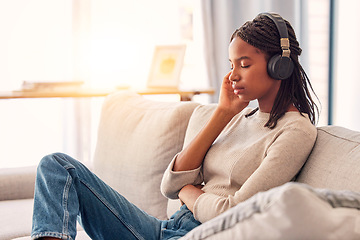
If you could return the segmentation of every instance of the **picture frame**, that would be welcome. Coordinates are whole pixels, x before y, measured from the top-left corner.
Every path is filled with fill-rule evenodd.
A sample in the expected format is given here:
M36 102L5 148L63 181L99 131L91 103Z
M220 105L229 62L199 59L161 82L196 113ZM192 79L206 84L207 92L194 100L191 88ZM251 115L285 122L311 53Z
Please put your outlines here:
M172 88L177 89L179 85L181 72L183 67L186 45L160 45L155 47L154 53L147 82L147 88Z

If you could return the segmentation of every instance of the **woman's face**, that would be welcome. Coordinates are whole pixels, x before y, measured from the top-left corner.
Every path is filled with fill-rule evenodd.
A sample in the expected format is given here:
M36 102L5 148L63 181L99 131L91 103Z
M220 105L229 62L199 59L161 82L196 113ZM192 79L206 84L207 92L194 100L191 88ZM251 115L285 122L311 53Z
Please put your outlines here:
M264 112L270 112L271 110L281 83L281 82L270 77L267 72L267 62L265 54L258 49L247 43L237 36L231 42L229 46L229 60L231 65L232 71L228 79L233 82L232 86L236 95L246 101L251 101L257 99L259 103L260 110Z

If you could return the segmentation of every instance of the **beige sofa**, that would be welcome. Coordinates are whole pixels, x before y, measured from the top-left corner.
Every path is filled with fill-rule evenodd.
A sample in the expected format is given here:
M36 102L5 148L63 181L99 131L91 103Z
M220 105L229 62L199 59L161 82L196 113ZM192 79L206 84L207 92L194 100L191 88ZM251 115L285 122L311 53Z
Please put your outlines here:
M290 183L259 194L190 232L184 239L360 239L360 133L336 126L318 127L318 137L312 153L297 178L297 183ZM92 169L104 180L134 203L152 215L164 219L174 212L178 206L178 201L169 201L161 195L159 188L162 175L173 155L182 149L183 145L190 141L194 133L199 130L214 109L215 105L202 105L191 102L158 102L150 100L129 91L121 91L107 97L103 107L98 132L98 139ZM0 169L0 239L30 239L33 188L36 168ZM80 228L77 239L91 239Z

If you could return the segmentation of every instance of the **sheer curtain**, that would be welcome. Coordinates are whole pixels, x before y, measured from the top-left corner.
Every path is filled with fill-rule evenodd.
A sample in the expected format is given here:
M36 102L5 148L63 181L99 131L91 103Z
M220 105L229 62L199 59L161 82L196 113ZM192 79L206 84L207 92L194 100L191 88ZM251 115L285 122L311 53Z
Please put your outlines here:
M246 0L229 0L225 1L211 0L207 0L205 1L201 1L202 16L204 39L204 51L207 70L207 74L210 84L217 92L212 98L212 102L217 102L220 87L223 77L230 69L228 61L228 46L230 37L234 30L239 27L245 22L252 19L258 14L262 12L276 12L289 21L295 29L300 42L300 44L306 40L300 37L302 28L301 24L303 16L302 15L302 6L303 2L299 0L254 0L250 1Z
M30 1L24 0L0 0L0 27L1 31L0 46L0 91L19 90L23 81L70 81L72 77L72 24L71 20L72 8L72 0L34 0ZM63 151L64 136L63 131L64 120L67 110L63 102L58 99L13 99L0 101L0 109L1 113L0 122L0 168L35 165L46 154L56 151Z
M335 22L333 30L334 31L333 60L332 68L333 74L333 124L343 126L360 132L360 114L358 104L360 101L360 80L358 53L360 53L360 48L358 43L356 43L360 36L360 29L357 25L360 19L359 11L360 9L360 1L346 1L334 0L334 13Z

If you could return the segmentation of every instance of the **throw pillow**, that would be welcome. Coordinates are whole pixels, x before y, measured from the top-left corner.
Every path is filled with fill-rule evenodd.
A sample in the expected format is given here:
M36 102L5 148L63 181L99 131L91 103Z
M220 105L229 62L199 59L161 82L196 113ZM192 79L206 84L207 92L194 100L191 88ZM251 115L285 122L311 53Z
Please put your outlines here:
M102 179L130 201L148 213L161 219L167 219L167 200L160 192L160 183L164 172L174 155L182 149L185 133L189 119L195 107L200 104L189 102L159 102L147 99L134 93L125 91L113 94L107 98L103 106L98 132L98 137L94 160L94 172Z
M345 191L332 191L324 189L322 190L312 188L307 185L292 182L265 192L258 193L251 198L213 219L203 224L189 233L182 239L187 240L195 240L204 239L208 240L217 239L360 239L360 193Z

